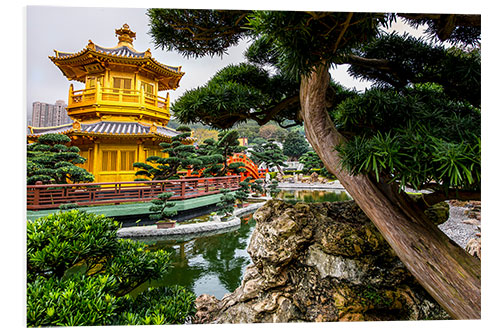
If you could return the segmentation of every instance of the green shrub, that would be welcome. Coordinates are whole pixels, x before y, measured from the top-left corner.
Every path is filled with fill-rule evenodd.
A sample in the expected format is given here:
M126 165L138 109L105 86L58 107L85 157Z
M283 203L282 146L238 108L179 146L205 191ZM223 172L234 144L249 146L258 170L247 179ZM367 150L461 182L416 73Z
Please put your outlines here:
M250 183L251 177L247 177L247 178L239 183L240 187L235 193L234 195L236 200L240 203L242 203L247 200L248 196L250 193Z
M271 184L269 185L270 195L273 197L275 197L281 190L278 189L278 184L279 184L277 180L272 180Z
M116 233L121 224L112 219L76 210L71 210L43 217L27 223L27 323L29 327L50 326L149 324L184 323L194 312L194 293L179 287L171 287L148 291L146 295L137 297L151 298L154 294L155 302L149 304L145 301L139 304L127 294L148 280L160 279L169 267L169 254L162 250L152 252L147 250L145 244L129 240L117 239Z
M151 324L155 325L170 324L182 324L197 312L194 303L196 296L181 286L170 287L150 288L139 295L127 304L127 309L122 314L120 320L121 324L132 325L147 325Z
M27 235L28 281L32 281L38 276L62 278L68 269L77 265L85 266L86 270L92 270L102 259L115 254L119 243L116 238L116 232L119 227L119 223L109 218L75 210L49 215L27 223Z
M83 275L74 275L64 279L52 277L48 278L38 277L27 285L27 323L29 327L48 326L66 326L111 325L118 320L117 311L125 299L114 296L112 292L117 282L114 277L107 275L101 275L97 278Z
M277 174L277 172L268 172L269 175L271 180L275 178L276 178Z
M225 215L227 216L233 213L234 209L235 198L231 191L227 189L221 189L220 192L223 195L220 197L220 201L216 204L217 209L217 213L220 215Z
M157 199L151 201L152 205L149 210L156 213L150 214L150 218L154 220L162 220L167 219L171 216L175 216L178 212L175 210L167 210L176 206L176 202L168 201L174 193L172 192L165 192L158 195Z

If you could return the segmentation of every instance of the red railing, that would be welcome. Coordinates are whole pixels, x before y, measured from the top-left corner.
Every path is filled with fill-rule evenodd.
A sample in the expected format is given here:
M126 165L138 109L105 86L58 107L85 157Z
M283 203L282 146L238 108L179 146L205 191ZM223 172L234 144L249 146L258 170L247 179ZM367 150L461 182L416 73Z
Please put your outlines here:
M101 204L115 204L127 202L145 202L156 198L160 193L167 192L173 192L172 200L179 200L203 196L217 193L223 188L234 190L239 189L239 176L227 176L223 177L203 178L192 178L173 180L130 182L104 183L64 184L36 185L27 185L27 210L33 210L57 208L62 204L74 203L83 206Z

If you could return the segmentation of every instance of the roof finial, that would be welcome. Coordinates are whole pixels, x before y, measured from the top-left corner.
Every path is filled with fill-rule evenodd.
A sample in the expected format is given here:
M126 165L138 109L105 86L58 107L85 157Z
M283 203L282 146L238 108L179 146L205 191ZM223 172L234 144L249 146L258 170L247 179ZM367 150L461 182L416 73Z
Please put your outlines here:
M128 44L132 47L133 42L133 38L134 40L136 36L136 33L130 30L128 24L125 23L122 28L118 29L115 29L115 35L118 35L119 45Z

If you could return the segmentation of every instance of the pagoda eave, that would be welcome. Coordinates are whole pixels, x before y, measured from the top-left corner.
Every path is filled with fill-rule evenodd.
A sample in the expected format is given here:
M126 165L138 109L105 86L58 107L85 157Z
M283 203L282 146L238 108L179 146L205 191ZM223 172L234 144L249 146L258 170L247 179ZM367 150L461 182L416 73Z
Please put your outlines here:
M92 64L99 64L103 66L103 72L105 67L115 64L130 65L144 68L153 73L159 77L175 77L176 84L172 85L165 85L166 89L174 89L178 87L178 83L185 73L180 71L180 67L167 66L160 63L152 57L131 57L112 55L95 51L88 49L82 51L74 54L58 57L59 52L56 50L56 56L49 56L49 58L56 66L60 68L63 73L68 79L83 82L88 71L85 67Z

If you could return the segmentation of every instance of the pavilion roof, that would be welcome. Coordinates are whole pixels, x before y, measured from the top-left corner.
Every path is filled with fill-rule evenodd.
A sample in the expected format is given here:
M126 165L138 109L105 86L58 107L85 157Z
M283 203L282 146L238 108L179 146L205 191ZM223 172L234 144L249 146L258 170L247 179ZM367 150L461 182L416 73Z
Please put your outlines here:
M35 127L29 126L28 138L34 139L44 134L63 134L70 135L74 134L79 135L102 136L135 137L147 137L154 136L162 138L170 138L181 133L170 128L152 124L146 124L138 122L99 121L90 123L82 123L74 121L76 122L53 127Z
M126 24L122 28L116 30L116 34L119 35L119 42L117 46L110 48L103 47L95 44L90 40L86 48L78 52L72 53L54 50L56 56L49 56L49 58L63 73L70 80L85 82L86 75L104 71L106 65L110 64L125 65L132 65L136 68L140 68L148 71L158 79L159 85L159 90L176 89L179 85L179 81L185 73L181 71L181 66L169 66L161 63L151 56L150 48L142 53L135 50L132 44L132 39L135 38L135 33L130 30Z

